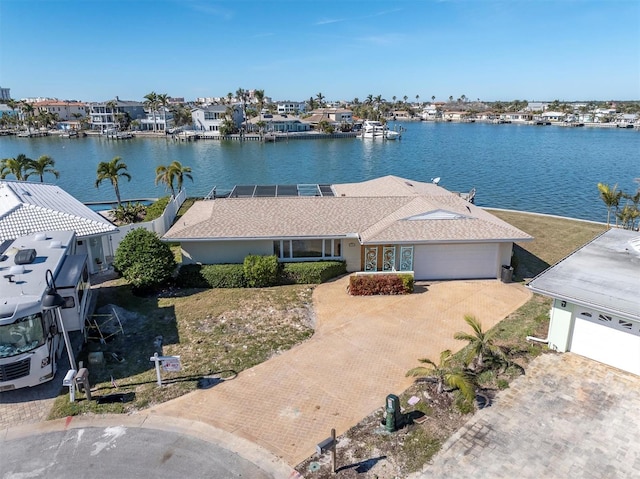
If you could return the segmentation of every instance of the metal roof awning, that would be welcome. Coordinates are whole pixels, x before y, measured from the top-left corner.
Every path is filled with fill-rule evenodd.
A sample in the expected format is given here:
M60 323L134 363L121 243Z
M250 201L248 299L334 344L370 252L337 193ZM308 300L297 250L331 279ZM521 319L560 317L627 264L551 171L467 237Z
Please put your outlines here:
M229 192L209 194L209 197L218 198L222 197L231 198L275 197L312 196L336 196L330 184L288 184L286 185L237 185ZM216 188L211 191L215 192Z

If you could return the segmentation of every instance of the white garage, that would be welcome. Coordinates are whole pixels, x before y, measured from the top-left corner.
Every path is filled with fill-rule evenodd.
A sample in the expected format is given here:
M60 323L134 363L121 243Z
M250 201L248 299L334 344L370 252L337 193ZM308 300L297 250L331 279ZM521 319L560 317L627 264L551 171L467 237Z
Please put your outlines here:
M535 292L554 298L550 316L548 343L549 347L560 352L569 351L635 374L640 374L640 233L628 230L611 229L578 250L559 263L540 274L529 283L528 287Z
M500 249L498 243L477 243L475 244L440 244L416 245L414 251L414 270L415 278L419 280L431 280L496 278L499 273L499 255Z
M640 323L578 307L574 316L573 331L569 346L569 351L636 374L640 374Z

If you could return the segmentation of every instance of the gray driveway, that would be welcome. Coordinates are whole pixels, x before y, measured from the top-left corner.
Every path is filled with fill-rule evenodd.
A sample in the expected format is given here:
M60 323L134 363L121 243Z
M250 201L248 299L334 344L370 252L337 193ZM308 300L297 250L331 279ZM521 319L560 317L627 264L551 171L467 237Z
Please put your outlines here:
M435 477L488 479L503 478L587 478L591 479L640 477L640 377L621 371L570 353L560 355L550 354L539 357L529 367L526 374L512 383L511 388L500 393L493 406L480 411L446 443L431 465L426 466L422 473L412 476L423 479Z

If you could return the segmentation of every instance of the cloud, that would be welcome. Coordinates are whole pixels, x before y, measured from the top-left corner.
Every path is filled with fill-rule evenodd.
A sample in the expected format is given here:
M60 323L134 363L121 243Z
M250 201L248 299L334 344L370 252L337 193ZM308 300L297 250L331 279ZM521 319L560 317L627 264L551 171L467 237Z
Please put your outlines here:
M234 11L221 7L221 6L205 0L196 0L194 1L185 2L183 5L188 5L192 10L209 15L215 16L222 19L227 21L232 19L235 15Z
M393 45L398 45L404 43L407 37L403 34L391 33L376 35L361 37L358 39L360 42L372 44L380 46Z
M344 19L324 19L316 22L315 25L324 25L343 22L346 20Z

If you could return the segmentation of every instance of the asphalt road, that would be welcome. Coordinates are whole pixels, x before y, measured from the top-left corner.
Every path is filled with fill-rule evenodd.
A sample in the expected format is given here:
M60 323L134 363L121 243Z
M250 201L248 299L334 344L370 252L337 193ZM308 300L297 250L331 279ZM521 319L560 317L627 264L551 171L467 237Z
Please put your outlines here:
M169 431L121 426L105 427L88 427L45 433L2 442L0 449L0 478L5 479L32 478L65 479L69 477L89 477L93 479L134 478L152 478L157 479L183 477L247 478L264 479L274 477L257 466L229 450L194 437Z

